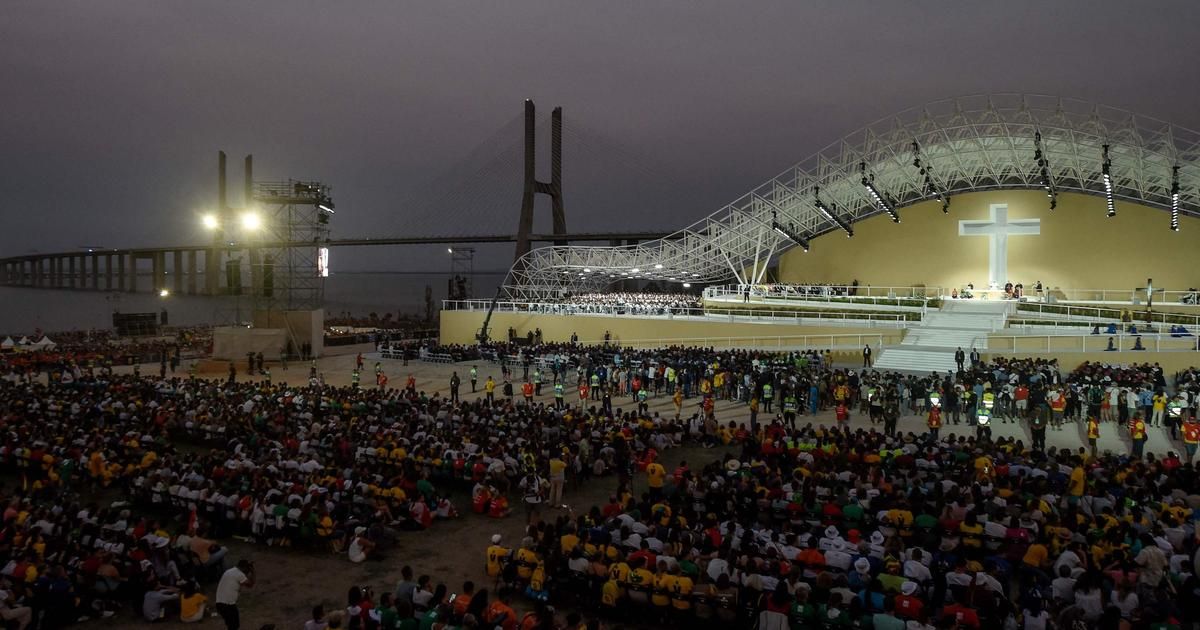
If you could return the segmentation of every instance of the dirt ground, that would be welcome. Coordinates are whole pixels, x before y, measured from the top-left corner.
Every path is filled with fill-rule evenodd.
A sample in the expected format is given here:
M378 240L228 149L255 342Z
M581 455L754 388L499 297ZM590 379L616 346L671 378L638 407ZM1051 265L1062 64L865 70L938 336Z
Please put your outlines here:
M471 513L468 498L460 493L455 503L462 515L451 521L437 521L428 532L403 532L398 547L389 551L385 559L355 566L343 555L271 548L229 541L231 559L250 558L256 562L259 584L243 594L240 604L244 628L256 629L270 622L281 628L300 628L315 604L324 604L327 611L344 607L347 590L354 585L371 586L377 594L396 587L402 565L412 566L415 575L429 574L435 583L444 582L451 593L458 592L464 580L473 580L478 587L492 587L484 572L483 554L492 534L500 533L507 545L517 544L523 535L524 519L520 514L500 521ZM468 375L472 363L433 364L411 361L406 367L399 360L381 360L392 386L402 386L411 373L421 391L447 393L450 374L456 370L463 380L462 397L482 396L482 385L489 373L501 384L499 366L479 361L480 392L471 395ZM564 501L580 510L606 502L617 483L613 477L593 480L582 488L567 488ZM662 456L669 471L685 458L694 469L722 456L724 450L687 447L668 451ZM349 385L355 355L325 358L317 363L329 384ZM291 364L287 370L276 364L271 366L272 380L300 384L307 382L308 364ZM725 401L715 405L718 419L749 422L746 406ZM1074 426L1059 432L1051 431L1047 441L1052 445L1077 447L1082 441ZM1020 435L1029 443L1027 431L1018 424L996 425L995 435ZM900 431L925 431L923 419L908 415L899 421ZM650 398L650 409L664 414L675 413L668 397ZM361 382L374 382L375 356L367 353ZM831 411L815 417L802 417L799 422L834 423ZM1103 438L1101 448L1124 448L1114 434ZM133 619L116 617L108 622L120 626L133 624ZM644 477L635 479L635 493L645 489ZM201 626L221 627L220 619L208 619ZM867 420L855 416L852 426L868 426ZM629 407L628 400L614 401L614 407ZM239 366L238 379L246 379L244 365ZM157 369L157 365L143 367L143 375ZM225 371L201 376L224 377ZM943 427L943 435L960 428ZM206 591L211 596L215 585L209 585ZM163 625L185 627L174 622ZM685 406L685 415L694 411ZM551 510L546 518L558 515ZM1116 430L1107 426L1109 435Z

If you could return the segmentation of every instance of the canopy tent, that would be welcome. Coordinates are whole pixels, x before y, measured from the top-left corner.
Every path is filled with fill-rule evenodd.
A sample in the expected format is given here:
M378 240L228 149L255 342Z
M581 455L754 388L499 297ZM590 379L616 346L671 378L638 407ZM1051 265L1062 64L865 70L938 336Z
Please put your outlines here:
M50 350L56 347L56 344L46 336L44 336L38 341L30 345L30 349L43 350Z
M3 341L0 344L0 349L10 349L14 348L16 344L15 344L14 340L10 337L5 337Z

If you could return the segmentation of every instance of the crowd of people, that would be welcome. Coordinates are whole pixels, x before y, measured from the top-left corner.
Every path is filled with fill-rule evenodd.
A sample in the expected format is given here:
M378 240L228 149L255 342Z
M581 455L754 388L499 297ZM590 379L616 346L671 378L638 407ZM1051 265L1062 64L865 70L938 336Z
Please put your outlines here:
M474 627L546 627L563 619L542 605L528 619L508 613L515 598L569 603L594 620L595 613L617 619L638 607L662 623L697 618L748 624L902 627L997 623L1010 619L1112 624L1195 619L1194 611L1170 596L1194 588L1194 446L1183 456L1138 450L1133 420L1180 419L1185 447L1200 374L1190 369L1169 380L1156 365L1082 365L1068 373L1046 360L972 361L954 374L913 375L836 367L827 352L771 352L685 347L631 350L614 345L493 343L476 347L425 347L421 352L458 354L465 361L438 392L419 391L411 377L401 388L327 386L314 373L307 386L119 372L63 354L32 367L0 366L0 463L15 473L18 484L1 495L8 506L0 534L0 618L23 630L137 610L146 618L204 616L205 588L216 585L212 609L229 621L232 587L252 582L253 567L235 566L223 542L235 536L251 543L327 551L354 563L389 555L404 530L427 530L467 509L490 518L520 518L530 527L512 551L496 540L487 554L494 595L483 609L471 609L429 585L386 598L351 593L347 610L318 615L327 626L374 627L380 614ZM1091 423L1112 422L1135 439L1132 453L1058 451L1045 445L1044 429L1075 418ZM557 511L572 486L610 476L615 489L609 504L569 516ZM662 453L684 442L722 447L724 458L666 472ZM998 420L1027 423L1032 443L990 436L983 410ZM895 420L905 412L929 418L927 431L901 433ZM743 405L745 421L718 418L717 400ZM871 419L871 430L851 431L845 421L860 412ZM828 429L805 417L831 408L836 413ZM470 505L455 506L447 497L455 486L470 494ZM670 401L675 413L650 411L656 397ZM118 502L100 502L96 494L120 493Z
M702 314L703 310L702 304L698 296L686 293L646 292L596 292L570 295L556 301L546 301L525 306L529 311L550 314L606 314L629 315L679 315Z
M853 297L858 294L859 284L856 279L847 284L813 283L779 283L752 285L749 292L756 297L793 298L816 298Z
M0 354L0 373L32 371L41 372L58 365L71 364L86 367L110 369L115 366L157 362L169 365L173 371L179 368L184 359L209 353L212 342L212 328L203 326L178 328L167 334L150 338L121 338L106 330L68 331L47 333L37 330L30 338L48 337L54 341L53 348L28 350L17 348Z
M484 552L488 570L506 590L517 589L533 601L570 604L614 620L638 619L675 625L709 622L761 628L1152 628L1178 628L1200 623L1200 555L1194 526L1200 495L1194 468L1169 457L1092 456L1085 450L1032 449L1018 439L979 440L967 435L902 434L807 425L794 431L776 419L757 433L735 438L736 451L694 470L684 462L671 472L653 463L645 467L646 492L637 495L618 489L606 504L528 527L524 538L510 549L496 536Z

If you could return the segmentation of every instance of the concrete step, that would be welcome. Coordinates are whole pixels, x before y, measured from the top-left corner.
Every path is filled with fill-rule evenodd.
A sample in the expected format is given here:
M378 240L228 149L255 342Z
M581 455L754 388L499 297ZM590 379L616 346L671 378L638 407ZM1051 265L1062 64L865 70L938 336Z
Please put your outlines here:
M921 373L938 372L943 373L955 371L957 367L953 352L922 350L912 350L904 348L887 348L881 352L873 367L880 370L914 372Z
M972 330L990 331L1002 327L1004 320L1003 316L997 316L989 314L970 314L935 312L924 315L920 327L925 328L967 329Z
M949 348L953 349L961 347L968 352L973 345L978 344L980 339L986 338L986 334L980 331L944 329L916 328L909 331L902 342L902 346L915 346L935 348Z

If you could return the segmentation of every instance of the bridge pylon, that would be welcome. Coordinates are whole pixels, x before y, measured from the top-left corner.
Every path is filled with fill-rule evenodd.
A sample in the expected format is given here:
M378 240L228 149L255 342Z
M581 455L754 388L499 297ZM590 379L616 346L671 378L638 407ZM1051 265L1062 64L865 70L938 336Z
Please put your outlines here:
M525 103L524 116L524 184L522 204L517 233L517 243L514 260L519 259L531 250L531 238L535 195L539 193L547 195L552 199L552 233L556 236L566 236L565 215L562 193L562 107L555 107L552 112L551 145L551 179L549 183L538 181L536 177L536 111L534 101L526 99ZM567 245L567 239L553 241L555 245Z

